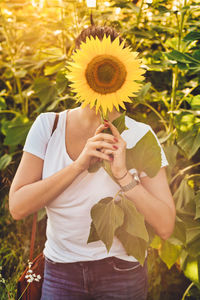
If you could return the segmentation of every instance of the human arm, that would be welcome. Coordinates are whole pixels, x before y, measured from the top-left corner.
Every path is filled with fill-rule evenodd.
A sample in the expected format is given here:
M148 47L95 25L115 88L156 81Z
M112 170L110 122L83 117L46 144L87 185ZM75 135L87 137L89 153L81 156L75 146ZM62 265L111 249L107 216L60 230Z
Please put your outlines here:
M172 234L174 226L175 220L175 208L173 198L168 184L164 166L162 167L155 177L151 178L147 176L141 178L141 183L137 185L133 188L126 192L125 191L125 196L133 202L140 213L144 215L145 220L154 228L158 235L164 239L166 239ZM112 123L108 122L108 123L113 134L118 140L117 147L118 145L118 149L114 152L107 150L105 152L113 155L113 160L111 163L111 168L113 175L117 178L121 178L126 173L125 177L117 181L121 186L125 186L132 181L132 175L127 171L126 162L126 144L120 135L116 128Z
M92 160L99 158L109 160L109 156L96 150L101 147L112 148L113 136L108 134L102 133L102 130L106 128L103 124L97 128L94 136L87 140L84 148L78 158L73 163L52 175L42 180L43 160L37 156L27 152L24 152L20 163L10 188L9 197L9 207L13 218L19 220L45 206L61 194L76 178L79 174L88 168Z

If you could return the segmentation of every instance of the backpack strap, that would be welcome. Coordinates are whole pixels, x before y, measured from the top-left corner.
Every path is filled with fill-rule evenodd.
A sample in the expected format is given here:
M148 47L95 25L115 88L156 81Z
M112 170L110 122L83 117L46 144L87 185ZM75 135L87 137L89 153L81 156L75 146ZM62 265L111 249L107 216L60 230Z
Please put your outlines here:
M32 230L31 237L30 250L29 261L32 261L33 257L34 247L36 234L37 220L38 213L36 211L33 216ZM59 115L57 112L56 114L53 127L52 130L51 137L57 127L59 116Z

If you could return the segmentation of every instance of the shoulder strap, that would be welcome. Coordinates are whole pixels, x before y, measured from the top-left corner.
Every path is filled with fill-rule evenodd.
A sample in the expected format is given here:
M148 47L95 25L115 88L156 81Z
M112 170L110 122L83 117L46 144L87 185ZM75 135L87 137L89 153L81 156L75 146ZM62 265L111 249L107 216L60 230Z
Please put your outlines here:
M35 212L33 216L32 231L31 236L30 251L29 260L32 261L34 249L35 239L36 235L37 219L37 214L38 216L37 211L36 214ZM55 121L54 119L54 124L53 126L51 135L52 135L57 127L59 116L58 112L57 114L56 112Z

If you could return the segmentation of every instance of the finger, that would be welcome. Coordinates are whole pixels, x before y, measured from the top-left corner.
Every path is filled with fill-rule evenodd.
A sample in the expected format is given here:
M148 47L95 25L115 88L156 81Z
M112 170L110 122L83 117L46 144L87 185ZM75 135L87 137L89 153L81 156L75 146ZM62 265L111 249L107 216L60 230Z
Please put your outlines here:
M118 139L119 138L121 138L120 134L117 128L109 121L104 121L106 126L106 124L108 124L110 129L111 129L112 134Z
M104 140L109 142L114 143L116 142L115 138L112 134L104 133L100 133L96 135L91 138L92 141L100 141Z
M108 124L101 124L96 130L94 135L96 135L100 133L104 130L108 128Z
M118 148L117 146L107 142L103 141L97 141L92 143L92 148L97 150L98 152L100 149L100 152L102 148L106 149L117 150Z
M100 151L93 150L91 153L92 156L101 159L99 160L104 160L111 161L112 159L110 156L104 153L103 153Z

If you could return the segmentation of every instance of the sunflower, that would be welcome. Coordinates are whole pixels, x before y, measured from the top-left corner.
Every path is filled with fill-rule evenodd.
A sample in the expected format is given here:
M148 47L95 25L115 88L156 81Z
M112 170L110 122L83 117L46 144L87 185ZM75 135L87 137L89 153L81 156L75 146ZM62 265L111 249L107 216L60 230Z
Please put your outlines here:
M82 42L80 48L73 55L73 62L69 62L69 68L70 74L66 76L72 82L70 85L74 92L77 93L77 102L83 103L83 107L90 104L90 108L96 107L96 113L100 109L105 117L109 109L110 113L114 107L119 111L119 106L125 109L124 102L132 102L129 97L131 97L141 88L141 84L136 81L143 80L144 70L140 68L141 60L137 58L138 52L132 52L130 47L124 47L124 40L120 45L119 36L112 42L109 36L104 35L102 42L98 37L94 38L91 36L86 38L86 43Z

